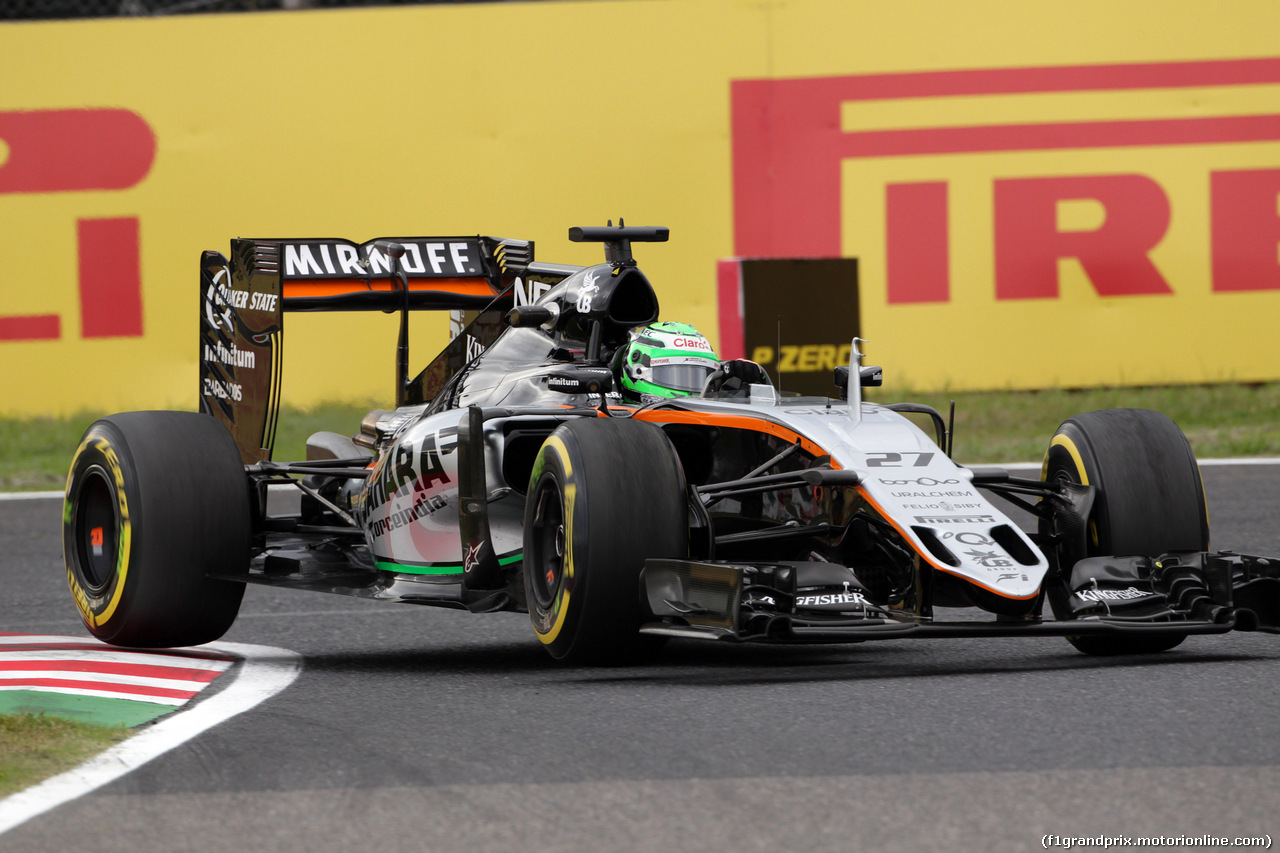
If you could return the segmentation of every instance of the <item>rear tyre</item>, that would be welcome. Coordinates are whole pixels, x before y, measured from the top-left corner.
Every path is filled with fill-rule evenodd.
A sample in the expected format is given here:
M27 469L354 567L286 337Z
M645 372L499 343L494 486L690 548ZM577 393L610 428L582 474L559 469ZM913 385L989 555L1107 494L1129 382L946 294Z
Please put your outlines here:
M659 557L684 558L688 552L688 523L684 473L674 449L660 428L637 421L604 418L570 421L560 426L544 443L533 465L524 521L524 581L527 604L535 634L552 656L567 663L622 664L657 648L662 639L638 634L642 615L640 573L646 559Z
M207 573L246 573L250 559L251 531L248 485L237 446L225 427L211 416L188 412L133 412L102 418L88 428L74 456L67 481L63 518L64 556L71 593L86 627L98 639L120 646L165 647L203 644L221 637L236 618L244 589L242 582L208 579Z
M1176 550L1209 550L1209 529L1206 505L1199 470L1190 445L1181 430L1163 413L1138 409L1113 409L1082 414L1065 420L1054 435L1044 461L1043 478L1049 481L1064 480L1096 487L1084 545L1064 542L1055 555L1060 570L1067 579L1072 566L1083 557L1104 555L1153 557ZM1173 648L1185 640L1185 635L1140 637L1068 636L1069 642L1083 653L1098 655L1155 653Z

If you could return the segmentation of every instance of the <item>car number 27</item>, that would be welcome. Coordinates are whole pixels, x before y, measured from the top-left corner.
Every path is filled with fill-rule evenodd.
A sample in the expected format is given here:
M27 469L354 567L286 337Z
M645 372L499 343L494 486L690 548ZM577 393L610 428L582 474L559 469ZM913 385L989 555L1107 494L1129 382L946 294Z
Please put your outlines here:
M927 467L935 454L931 452L913 452L909 451L901 453L893 452L867 454L866 463L868 467ZM904 456L913 458L910 462L904 461Z

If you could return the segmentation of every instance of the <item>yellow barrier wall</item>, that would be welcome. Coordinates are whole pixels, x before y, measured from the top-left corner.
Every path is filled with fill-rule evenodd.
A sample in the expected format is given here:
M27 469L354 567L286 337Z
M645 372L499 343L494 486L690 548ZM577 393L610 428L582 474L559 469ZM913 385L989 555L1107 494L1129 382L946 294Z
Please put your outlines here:
M671 243L636 249L663 302L663 313L716 334L716 260L792 249L775 223L747 205L746 185L782 199L779 218L816 216L804 197L766 175L744 175L743 151L787 136L782 100L756 125L734 117L733 93L759 80L923 80L928 86L889 98L836 93L809 122L832 151L837 205L817 218L838 236L834 253L860 257L863 323L869 357L886 367L887 384L963 388L1280 379L1274 333L1280 290L1276 290L1279 144L1269 129L1280 88L1267 66L1170 85L1168 75L1222 61L1277 58L1280 5L1268 2L904 2L877 4L792 0L619 0L615 2L513 3L0 25L0 411L21 413L196 406L198 256L203 249L226 251L230 238L485 234L536 240L539 260L591 264L601 249L567 242L567 227L615 220L671 226ZM395 319L381 315L286 316L285 400L391 396ZM1118 145L1105 134L1065 147L921 152L864 131L1043 125L1118 124L1157 133ZM1092 66L1152 68L1143 86L1014 91L936 90L957 72ZM423 364L446 339L445 315L419 315L413 357ZM1023 293L997 292L998 264L1057 275ZM1226 290L1215 284L1215 256L1227 277L1233 257L1258 275L1263 289ZM1159 136L1170 120L1227 120L1220 136ZM917 274L920 291L889 288L890 251ZM1098 293L1134 277L1167 285L1160 293ZM1109 270L1098 235L1117 222L1120 266ZM744 216L764 232L745 235Z

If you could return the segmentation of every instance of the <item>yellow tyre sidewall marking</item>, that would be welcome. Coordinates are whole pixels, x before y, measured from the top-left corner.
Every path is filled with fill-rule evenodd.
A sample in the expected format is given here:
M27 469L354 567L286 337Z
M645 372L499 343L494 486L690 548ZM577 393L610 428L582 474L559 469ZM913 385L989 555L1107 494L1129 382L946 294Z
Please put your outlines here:
M565 522L565 550L561 581L556 599L552 606L553 622L546 632L536 631L539 640L545 645L553 643L559 636L564 626L570 602L570 588L574 577L573 548L573 523L576 492L569 452L560 437L552 435L544 444L542 453L554 452L563 470L564 478L562 485L562 492L564 503L563 511Z
M68 564L67 578L76 606L89 628L101 627L111 620L121 601L127 580L131 542L131 522L125 489L124 474L118 455L108 440L100 435L96 435L81 444L73 460L68 478L68 493L70 493L78 461L85 450L91 447L100 453L114 485L114 492L118 507L117 554L114 584L109 584L105 596L91 596L81 585ZM70 504L64 504L64 524L74 523L74 511ZM74 529L71 534L74 549Z
M1081 485L1089 485L1088 476L1080 452L1072 439L1062 433L1058 433L1051 439L1050 451L1046 452L1042 468L1042 480L1048 475L1049 453L1055 446L1062 447L1069 455L1074 463Z
M1090 485L1087 472L1078 448L1072 439L1061 433L1057 433L1051 441L1050 451L1047 451L1042 466L1042 481L1048 476L1049 454L1054 446L1061 447L1068 453L1074 464L1081 485ZM1096 523L1091 517L1088 521L1088 529L1092 543L1096 547L1100 541Z

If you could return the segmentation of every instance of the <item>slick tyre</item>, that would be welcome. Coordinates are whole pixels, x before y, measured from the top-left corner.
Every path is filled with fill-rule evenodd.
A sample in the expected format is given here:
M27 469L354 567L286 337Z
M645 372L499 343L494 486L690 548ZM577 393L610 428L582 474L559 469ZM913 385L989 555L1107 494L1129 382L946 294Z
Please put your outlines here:
M235 619L244 590L243 583L207 578L208 573L246 573L252 544L248 483L235 442L222 424L208 415L186 412L133 412L102 418L88 428L74 456L68 477L63 514L63 548L69 586L80 616L94 637L115 645L138 647L191 646L213 641L225 633Z
M671 442L658 427L635 421L601 418L563 423L544 443L533 465L524 520L524 580L527 604L535 634L552 657L573 664L624 664L656 648L660 639L637 634L642 615L640 573L646 559L658 557L684 558L688 551L688 521L683 470Z
M1081 414L1065 420L1054 435L1044 461L1043 478L1048 481L1064 480L1094 486L1095 494L1084 543L1060 545L1055 557L1064 580L1077 560L1098 555L1141 555L1153 557L1174 550L1209 550L1209 526L1202 483L1194 454L1182 431L1163 413L1137 409L1114 409ZM1154 653L1172 648L1185 640L1185 635L1141 637L1067 637L1071 644L1084 653L1099 655Z

